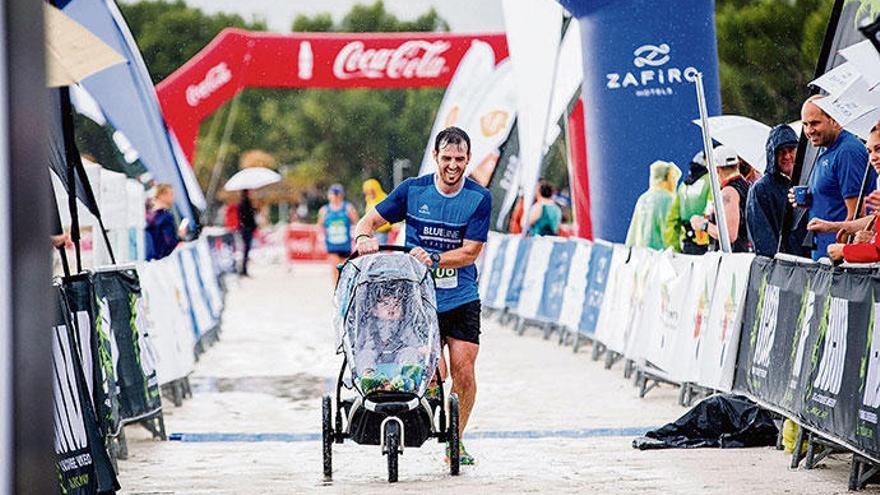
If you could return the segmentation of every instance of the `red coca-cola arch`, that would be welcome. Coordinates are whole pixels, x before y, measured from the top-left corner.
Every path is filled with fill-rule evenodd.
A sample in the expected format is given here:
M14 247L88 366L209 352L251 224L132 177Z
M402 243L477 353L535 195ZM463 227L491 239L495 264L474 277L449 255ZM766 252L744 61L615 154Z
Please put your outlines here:
M297 33L285 34L258 32L229 28L224 30L193 58L156 86L157 93L167 125L172 129L190 161L194 158L199 127L202 121L242 90L249 87L276 88L389 88L446 87L465 53L475 40L484 41L492 47L497 63L509 56L505 33L467 34L435 33Z

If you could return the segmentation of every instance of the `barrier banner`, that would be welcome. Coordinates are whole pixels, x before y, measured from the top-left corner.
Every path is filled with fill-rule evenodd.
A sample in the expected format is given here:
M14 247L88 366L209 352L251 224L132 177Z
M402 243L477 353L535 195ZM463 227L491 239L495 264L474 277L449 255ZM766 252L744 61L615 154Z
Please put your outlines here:
M524 268L524 273L519 302L514 313L529 320L535 319L542 297L542 292L547 274L554 243L553 239L549 237L535 237L530 239L530 247L526 264Z
M710 305L712 301L718 266L721 256L716 252L698 256L692 256L693 266L690 284L682 309L680 324L674 339L674 344L670 350L674 365L669 371L673 380L684 382L694 382L698 379L700 370L702 334L706 331L707 327Z
M192 266L195 272L195 279L197 283L198 293L215 323L220 314L220 308L215 306L215 302L212 298L208 290L209 279L208 274L213 273L203 269L197 250L197 243L193 243L188 251L191 258Z
M79 495L114 492L120 488L100 434L96 416L88 390L88 380L83 371L83 362L78 351L77 334L70 318L71 310L66 303L63 289L59 289L52 336L53 367L54 421L56 463L60 494Z
M140 278L145 310L151 331L151 340L156 351L156 372L160 386L191 374L194 367L194 353L195 341L188 308L185 304L185 295L182 287L176 285L179 278L175 276L177 271L176 262L170 258L140 264L137 269Z
M875 458L880 457L880 432L878 426L878 415L880 415L880 315L878 311L880 304L878 300L878 281L876 277L870 277L869 283L871 287L869 314L869 324L867 328L866 337L860 337L862 345L857 347L860 353L859 368L860 385L859 392L856 396L858 408L857 422L855 429L855 437L857 445L866 451L872 453Z
M488 238L477 261L478 279L478 290L483 304L486 304L489 287L495 262L498 254L499 248L504 238L502 234L492 231L488 232Z
M666 373L671 370L675 362L674 357L671 352L685 310L684 306L690 289L694 258L667 251L657 257L648 285L644 309L640 325L644 330L645 334L642 338L643 345L635 359L644 358L653 366Z
M300 224L291 224L288 228L285 244L289 260L309 260L314 261L325 260L327 256L322 230L319 226Z
M629 295L633 287L634 270L632 264L627 264L632 249L619 245L614 245L608 279L595 330L595 338L614 352L623 352L623 338L617 334L623 332L626 318L629 310Z
M114 345L111 339L109 323L100 314L92 278L86 273L65 278L62 283L66 306L70 311L76 341L80 355L88 393L92 400L99 426L103 436L116 436L120 429L119 392L114 362Z
M222 288L220 284L221 272L220 268L212 256L208 242L203 237L195 242L197 257L197 262L201 268L201 272L205 277L204 282L215 313L215 317L219 318L222 312L224 304Z
M509 280L509 284L505 295L504 304L506 308L516 310L518 307L524 281L526 269L533 240L533 238L526 237L521 239L518 244L515 257L513 258L512 269Z
M753 262L747 291L734 388L760 401L793 415L799 415L806 383L808 353L815 341L818 327L816 313L824 306L831 280L829 271L819 270L818 265L801 265L790 261L756 257Z
M590 260L593 245L589 241L572 239L568 242L573 246L573 250L559 313L558 320L564 327L573 331L577 331L581 318L588 285Z
M235 273L236 271L234 252L235 250L235 242L234 235L230 232L225 232L219 235L207 234L203 236L210 248L210 253L218 269L218 273Z
M190 248L188 244L177 249L173 255L177 260L183 280L183 284L193 320L197 338L201 338L201 336L210 331L214 325L214 319L203 297L199 288L200 285L192 257L188 252Z
M698 383L705 387L729 393L732 388L743 316L746 291L751 265L755 255L748 253L734 253L722 256L708 315L708 321L705 332L701 334L700 341L701 355L699 361L700 365Z
M155 352L150 341L148 324L144 311L139 280L135 269L114 271L106 271L95 274L95 289L102 321L109 322L109 327L118 352L113 355L119 389L120 416L123 423L133 422L153 415L162 410L158 381L155 368Z
M505 236L497 242L496 253L492 260L492 264L487 273L484 273L481 281L487 281L481 288L482 303L491 308L498 308L503 307L503 304L499 304L499 294L502 290L501 278L505 263L509 244L511 240L510 237Z
M869 270L846 272L833 270L830 289L816 312L811 330L816 334L815 339L809 339L804 370L806 378L801 416L804 423L854 445L861 444L876 455L880 450L876 449L877 423L876 408L863 408L866 402L876 405L876 383L869 384L874 388L874 393L866 393L865 386L870 364L877 364L876 358L871 359L870 351L873 326L875 292L880 285ZM824 267L819 270L828 273L832 268Z
M552 251L549 257L549 263L541 292L541 298L536 317L542 321L554 323L560 320L562 308L565 297L567 284L577 243L570 241L555 241L552 246ZM586 279L581 272L581 279Z
M656 264L656 258L662 253L650 249L640 248L633 248L630 261L633 265L633 288L629 295L629 311L626 315L626 324L623 329L622 338L624 355L631 359L641 358L641 349L647 334L639 324L644 313L646 297L649 287L649 280Z
M612 245L598 241L591 246L589 264L588 277L581 315L578 325L578 331L582 334L590 336L595 334L602 304L606 290L614 251Z

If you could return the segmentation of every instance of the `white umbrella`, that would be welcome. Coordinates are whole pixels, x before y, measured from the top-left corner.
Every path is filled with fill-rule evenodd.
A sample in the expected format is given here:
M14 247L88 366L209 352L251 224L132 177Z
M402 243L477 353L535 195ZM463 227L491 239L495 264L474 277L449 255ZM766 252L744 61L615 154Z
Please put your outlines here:
M276 172L267 168L261 167L252 167L241 170L232 176L224 185L224 189L228 191L237 191L249 189L255 189L279 182L281 181L281 176Z
M765 147L771 128L765 124L750 118L736 115L723 115L719 116L709 117L709 132L712 139L735 149L739 156L759 171L763 173L766 166L766 152ZM702 125L698 119L692 122L698 126Z
M47 83L49 87L70 86L97 72L114 65L126 62L126 59L98 37L51 5L44 4Z

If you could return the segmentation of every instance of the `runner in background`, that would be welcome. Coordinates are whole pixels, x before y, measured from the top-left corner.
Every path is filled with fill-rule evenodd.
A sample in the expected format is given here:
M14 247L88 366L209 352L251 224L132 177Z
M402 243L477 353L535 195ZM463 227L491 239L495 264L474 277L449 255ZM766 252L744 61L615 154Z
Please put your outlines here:
M378 180L373 178L366 180L363 184L362 189L365 199L365 215L370 212L373 208L387 197L387 195ZM380 245L384 245L388 243L388 233L391 229L392 225L388 223L378 228L373 236Z
M338 276L338 264L344 261L351 253L352 244L351 227L358 222L358 215L353 205L344 200L344 190L342 184L332 184L328 190L328 197L329 203L319 210L317 222L324 230L326 249L328 253L328 259L331 263L333 274L334 286Z

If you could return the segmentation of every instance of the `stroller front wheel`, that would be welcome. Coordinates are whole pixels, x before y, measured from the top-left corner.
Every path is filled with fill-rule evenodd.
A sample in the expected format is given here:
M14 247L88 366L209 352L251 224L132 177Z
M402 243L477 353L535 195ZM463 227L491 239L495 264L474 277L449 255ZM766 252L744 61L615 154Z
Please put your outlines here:
M460 444L459 421L459 402L457 394L453 393L449 397L449 407L448 444L448 451L450 467L450 474L454 476L458 476L460 469Z
M395 421L389 421L386 426L385 431L385 446L387 458L388 470L388 480L390 484L398 481L398 460L401 435L399 422Z
M325 480L332 480L332 448L334 432L332 426L332 404L330 396L324 396L322 402L322 429L323 451L323 469Z

